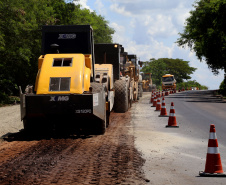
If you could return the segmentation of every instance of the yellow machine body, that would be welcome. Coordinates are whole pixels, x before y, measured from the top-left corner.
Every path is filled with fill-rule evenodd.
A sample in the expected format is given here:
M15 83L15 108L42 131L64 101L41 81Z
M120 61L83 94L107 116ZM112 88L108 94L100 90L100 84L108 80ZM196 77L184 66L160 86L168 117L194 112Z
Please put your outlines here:
M35 88L36 94L81 94L85 91L89 91L90 83L91 72L92 62L91 55L77 54L49 54L40 56L38 66L38 72L36 80ZM50 85L51 87L51 78L70 78L69 83L69 88L66 90L60 91L62 90L51 90ZM63 64L55 66L57 65L53 62L57 60L60 61L61 59ZM68 60L72 62L67 62L67 66L64 66L63 62L64 60Z

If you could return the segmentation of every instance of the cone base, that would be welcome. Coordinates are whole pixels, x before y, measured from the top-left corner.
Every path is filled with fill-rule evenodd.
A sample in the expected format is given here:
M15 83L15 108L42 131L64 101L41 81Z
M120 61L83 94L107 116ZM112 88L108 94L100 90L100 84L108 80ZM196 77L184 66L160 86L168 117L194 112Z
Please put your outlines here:
M170 117L167 115L160 115L157 117Z
M153 107L157 107L155 106L150 106Z
M200 171L199 174L200 176L209 177L226 177L226 174L222 173L206 173L202 171Z
M179 126L172 126L166 125L166 128L179 128Z
M157 111L162 111L160 110L154 110Z

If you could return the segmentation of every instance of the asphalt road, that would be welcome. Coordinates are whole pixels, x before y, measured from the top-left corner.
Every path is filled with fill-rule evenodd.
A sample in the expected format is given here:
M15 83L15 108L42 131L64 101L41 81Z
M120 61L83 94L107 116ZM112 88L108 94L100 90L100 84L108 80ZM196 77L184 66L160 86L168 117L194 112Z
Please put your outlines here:
M223 170L226 171L226 103L223 103L221 99L213 96L212 91L186 91L180 93L172 94L166 97L166 105L167 111L169 114L170 107L170 103L174 101L177 123L180 128L164 128L168 123L168 118L158 117L159 112L155 111L155 107L151 107L149 103L151 95L150 93L144 93L140 101L134 104L130 111L132 116L132 126L131 130L136 138L135 145L142 153L143 157L146 161L143 168L146 178L150 180L149 184L181 184L185 185L202 184L226 184L226 178L207 177L200 177L198 172L204 170L205 166L210 124L215 124Z
M166 102L170 104L170 102L174 102L175 106L175 110L178 117L179 122L181 125L183 135L184 134L198 138L205 138L209 131L210 124L215 124L218 139L218 143L226 147L226 103L219 98L213 96L213 91L185 91L185 92L173 94L166 97Z

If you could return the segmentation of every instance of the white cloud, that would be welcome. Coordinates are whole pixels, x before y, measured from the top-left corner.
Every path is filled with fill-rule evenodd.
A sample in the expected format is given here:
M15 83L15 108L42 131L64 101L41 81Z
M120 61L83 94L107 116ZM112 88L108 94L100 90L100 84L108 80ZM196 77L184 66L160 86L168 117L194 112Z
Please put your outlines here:
M145 61L149 61L150 58L164 58L162 57L172 58L172 55L174 50L174 46L170 47L164 46L164 44L153 39L150 40L150 44L138 44L133 40L132 40L128 37L125 36L126 30L126 28L115 23L112 23L111 25L116 31L116 32L113 36L113 38L114 42L122 44L125 49L125 51L129 53L130 54L136 54L140 59L141 60Z
M113 41L117 43L121 43L120 44L127 42L126 41L124 36L126 28L125 27L114 22L115 23L111 23L110 25L113 29L114 27L115 33L113 36Z
M131 12L125 10L125 6L119 6L119 4L112 4L110 7L110 9L114 12L115 12L124 16L132 16Z
M96 0L95 2L95 6L97 10L98 13L102 15L106 15L107 13L105 7L104 9L104 5L101 0Z
M172 18L171 16L167 16L162 14L157 14L159 15L156 15L151 18L149 18L148 22L144 23L148 26L148 34L150 34L152 36L168 37L170 36L177 35L178 31L175 26L174 26L172 22Z
M134 1L128 0L111 0L115 7L117 4L117 8L123 7L124 11L128 12L132 15L146 14L147 12L159 10L166 11L177 9L183 9L186 7L191 6L191 2L178 0L171 0L173 1L165 0L132 0ZM116 11L117 13L117 9L113 9ZM119 12L122 13L123 15L123 12Z
M113 41L122 45L129 54L135 54L143 61L147 61L151 58L178 58L186 61L190 61L190 66L197 68L196 72L191 75L193 80L195 80L201 84L210 87L210 89L217 89L220 83L223 79L222 71L219 76L215 76L204 62L202 63L198 60L194 52L190 51L189 47L181 48L174 44L179 37L178 33L183 31L185 20L190 16L189 11L193 9L192 4L196 1L182 0L132 0L109 0L105 1L101 0L94 0L95 3L90 3L91 8L93 8L91 4L94 6L96 11L102 15L104 15L109 22L111 27L115 29L115 33L113 36ZM88 0L83 0L84 7Z
M80 4L82 9L88 9L92 12L93 11L87 4L87 0L81 0L73 2L77 5Z

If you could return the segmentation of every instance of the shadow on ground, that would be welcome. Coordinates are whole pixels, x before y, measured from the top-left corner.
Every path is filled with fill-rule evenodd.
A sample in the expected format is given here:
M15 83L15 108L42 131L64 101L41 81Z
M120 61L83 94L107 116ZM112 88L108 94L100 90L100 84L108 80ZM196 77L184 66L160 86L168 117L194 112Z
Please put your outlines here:
M226 101L223 101L225 100L220 97L222 96L215 95L215 90L211 90L207 91L188 91L181 93L174 94L174 96L167 96L167 98L176 98L180 99L180 98L185 100L185 102L192 102L215 103L226 103Z
M65 132L63 133L53 131L46 133L48 132L32 132L26 131L23 129L18 132L14 133L8 133L0 137L1 140L10 142L15 141L34 141L34 140L38 141L42 140L59 139L85 139L93 137L92 135L83 135L68 133Z

